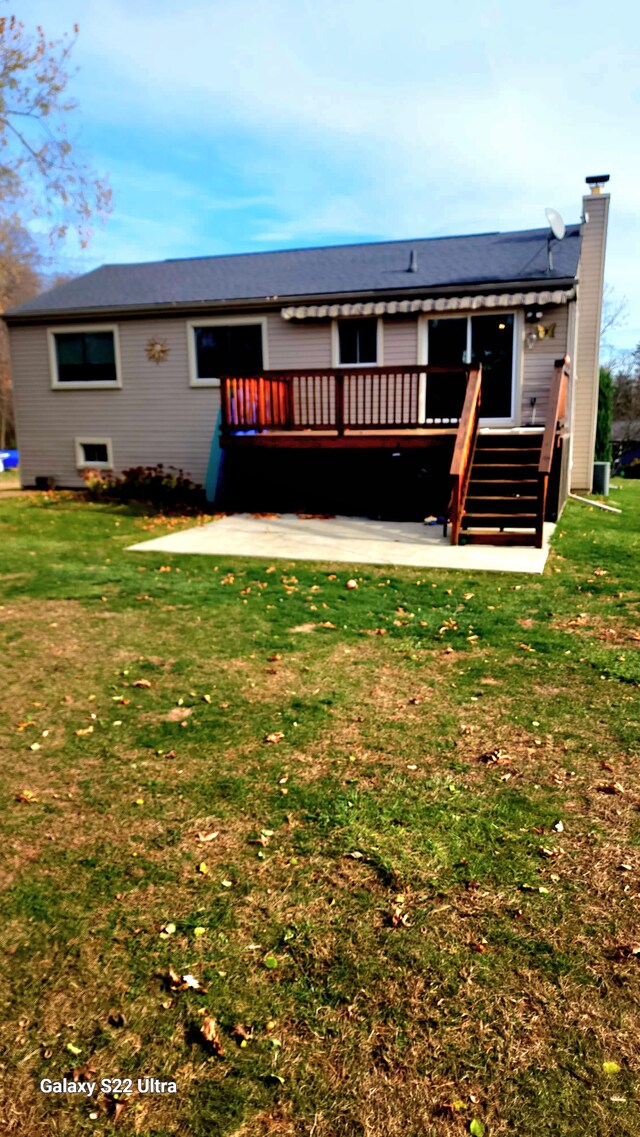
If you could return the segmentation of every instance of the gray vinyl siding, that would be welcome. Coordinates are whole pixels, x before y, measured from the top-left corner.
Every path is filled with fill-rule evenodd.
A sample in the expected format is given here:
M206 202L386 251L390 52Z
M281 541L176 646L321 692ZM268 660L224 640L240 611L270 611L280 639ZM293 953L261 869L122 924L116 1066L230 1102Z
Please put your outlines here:
M520 425L530 425L532 416L531 398L535 396L535 424L545 423L548 410L548 398L556 360L567 353L568 318L569 304L546 309L541 323L547 328L555 324L555 337L538 340L530 350L524 342L523 353ZM524 323L524 340L530 328Z
M270 370L287 369L296 367L315 368L331 367L331 321L288 321L283 319L278 311L268 315L268 361Z
M418 358L418 323L417 318L411 319L388 319L383 321L384 365L391 365L400 364L405 365L416 365Z
M74 438L83 436L111 438L115 468L119 470L130 466L162 463L182 469L198 483L204 483L211 442L220 404L218 388L189 388L186 321L182 318L125 322L118 325L123 389L101 390L52 390L46 327L14 327L10 332L22 484L32 487L37 476L53 476L60 487L82 486L82 477L76 467ZM164 341L169 349L167 359L159 365L148 360L144 348L151 337Z
M53 477L59 487L82 486L82 477L76 466L75 439L83 437L111 439L115 469L161 463L181 469L198 483L204 483L212 438L220 405L219 388L190 388L187 343L187 317L127 320L118 323L122 389L98 390L52 390L46 326L13 326L10 333L22 482L32 487L37 476ZM267 314L267 361L270 369L331 368L331 320L284 321L278 309ZM542 422L555 359L566 351L567 307L545 311L544 323L556 322L556 338L537 344L532 351L523 350L521 423L530 422L530 395L537 396L536 422ZM388 318L383 321L383 360L385 365L415 366L418 358L418 318ZM145 348L150 338L167 343L168 357L160 364L147 360ZM416 408L406 405L402 414L415 418Z

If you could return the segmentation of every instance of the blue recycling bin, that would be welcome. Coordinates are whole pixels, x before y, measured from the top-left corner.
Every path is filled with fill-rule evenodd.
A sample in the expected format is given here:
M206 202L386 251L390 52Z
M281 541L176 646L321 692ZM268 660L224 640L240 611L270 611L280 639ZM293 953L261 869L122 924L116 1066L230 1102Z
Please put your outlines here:
M19 451L15 449L9 449L5 450L0 450L0 461L4 469L18 468L19 462Z

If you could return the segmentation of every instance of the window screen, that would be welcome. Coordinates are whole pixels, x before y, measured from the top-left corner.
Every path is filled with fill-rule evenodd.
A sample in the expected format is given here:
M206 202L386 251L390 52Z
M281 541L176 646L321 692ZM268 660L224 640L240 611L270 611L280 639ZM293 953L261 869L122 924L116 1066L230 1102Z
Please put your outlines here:
M112 331L55 333L58 383L71 383L94 382L117 383L114 335Z
M366 363L373 364L377 363L377 318L350 319L340 321L338 325L339 345L339 364L361 364Z
M238 324L195 327L194 331L196 348L196 358L197 378L201 380L215 379L225 375L234 376L249 376L259 374L263 368L262 341L262 328L260 324Z

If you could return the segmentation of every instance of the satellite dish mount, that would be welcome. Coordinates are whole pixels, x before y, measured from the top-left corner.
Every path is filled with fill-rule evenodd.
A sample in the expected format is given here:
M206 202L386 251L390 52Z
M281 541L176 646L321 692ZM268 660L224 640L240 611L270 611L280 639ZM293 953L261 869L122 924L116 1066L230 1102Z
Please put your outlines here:
M548 262L547 271L550 275L553 269L553 251L552 244L553 240L561 241L564 237L566 232L566 228L563 219L558 211L550 207L545 209L545 214L550 227L550 232L547 238L547 260Z

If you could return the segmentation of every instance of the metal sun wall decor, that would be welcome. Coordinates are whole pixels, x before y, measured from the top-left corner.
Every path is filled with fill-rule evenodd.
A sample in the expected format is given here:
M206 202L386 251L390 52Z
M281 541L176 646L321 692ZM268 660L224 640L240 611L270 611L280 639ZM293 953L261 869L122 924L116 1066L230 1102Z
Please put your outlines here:
M168 344L164 341L154 338L150 338L145 347L146 354L149 360L158 364L166 360L170 350Z

